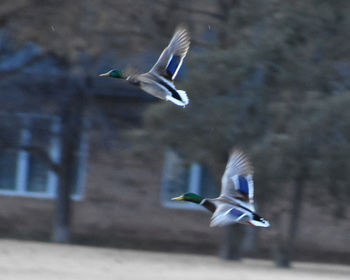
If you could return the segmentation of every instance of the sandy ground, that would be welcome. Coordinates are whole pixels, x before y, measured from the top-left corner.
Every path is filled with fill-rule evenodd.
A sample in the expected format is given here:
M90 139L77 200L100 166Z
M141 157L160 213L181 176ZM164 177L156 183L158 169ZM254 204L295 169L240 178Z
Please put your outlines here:
M220 280L231 279L247 280L272 279L286 280L297 279L350 279L350 266L303 263L295 263L293 269L278 269L269 261L247 259L240 262L224 261L212 256L203 256L183 254L174 254L129 250L112 249L78 246L50 244L44 243L7 240L0 240L0 280L7 280L14 279L19 280L34 279L39 280L70 279L79 280L100 279L98 280L159 279L163 280L172 279L189 279L193 280L200 279Z

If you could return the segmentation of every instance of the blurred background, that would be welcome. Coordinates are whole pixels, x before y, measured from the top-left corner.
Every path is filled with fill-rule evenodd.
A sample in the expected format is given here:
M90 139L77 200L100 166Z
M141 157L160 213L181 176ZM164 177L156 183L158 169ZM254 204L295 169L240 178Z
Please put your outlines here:
M315 0L293 1L271 0L178 0L130 1L114 0L78 1L1 0L0 12L0 237L4 238L60 242L126 248L216 255L221 258L237 260L246 257L272 259L278 266L287 267L294 260L350 264L350 226L349 217L350 185L350 44L350 2L343 0ZM225 228L209 228L210 214L193 205L169 201L172 197L191 190L209 198L219 194L221 178L231 147L241 147L255 165L255 193L258 212L272 223L270 228L262 229L236 225ZM148 71L170 39L176 26L185 22L191 33L191 47L176 81L177 88L187 90L191 103L184 109L152 97L123 81L98 77L102 73L112 68L136 67L141 72Z

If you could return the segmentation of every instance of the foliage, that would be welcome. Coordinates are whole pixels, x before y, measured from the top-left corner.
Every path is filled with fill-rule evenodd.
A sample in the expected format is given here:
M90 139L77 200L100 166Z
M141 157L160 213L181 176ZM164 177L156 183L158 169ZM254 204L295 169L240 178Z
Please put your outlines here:
M345 180L347 167L344 162L348 156L347 135L346 129L350 120L344 112L348 92L350 72L346 42L350 35L345 26L350 26L346 14L350 7L346 1L307 1L295 3L271 1L243 1L236 5L224 27L226 33L225 42L219 41L192 57L186 64L190 64L186 84L182 85L190 95L190 106L183 110L167 104L160 104L151 107L146 114L145 120L152 138L161 143L175 147L192 159L200 161L209 166L215 175L219 177L226 161L228 152L232 146L241 146L253 157L260 191L266 193L270 200L277 196L271 196L272 190L277 194L300 174L300 170L305 168L304 179L317 188L331 186L332 192L341 193L347 189ZM320 137L325 132L330 136ZM337 200L342 195L336 194ZM342 104L344 108L338 108Z
M92 57L96 57L105 52L129 53L150 49L151 44L165 44L161 39L165 35L169 36L177 22L182 22L185 17L176 11L179 5L168 0L158 0L151 4L145 1L139 0L132 1L114 0L80 1L45 1L3 0L0 11L0 28L6 28L16 35L16 39L21 43L29 41L34 41L46 50L51 51L76 63L82 53L87 54ZM177 20L172 22L167 20L169 17Z

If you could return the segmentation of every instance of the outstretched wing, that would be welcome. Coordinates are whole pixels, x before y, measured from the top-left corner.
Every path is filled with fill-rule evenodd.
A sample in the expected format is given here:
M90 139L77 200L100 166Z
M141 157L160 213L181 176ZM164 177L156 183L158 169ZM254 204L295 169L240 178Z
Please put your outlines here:
M251 213L243 209L227 204L223 204L218 206L211 219L210 227L219 226L225 226L227 225L241 222L245 220L250 220L250 217Z
M184 26L178 26L168 46L164 49L155 65L151 68L150 72L153 72L166 78L170 80L174 80L175 79L189 48L190 42L190 38L189 34L187 30Z
M253 203L254 192L254 188L252 174L253 176L253 168L251 164L247 158L242 151L238 150L233 150L227 163L225 171L222 178L221 196L232 197L236 199L242 200L244 202Z

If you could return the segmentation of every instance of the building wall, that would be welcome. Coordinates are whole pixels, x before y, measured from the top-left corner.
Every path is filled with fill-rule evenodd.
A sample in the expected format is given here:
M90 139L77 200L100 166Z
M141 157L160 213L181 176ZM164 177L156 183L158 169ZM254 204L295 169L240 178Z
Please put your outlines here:
M106 239L97 241L111 243L121 246L142 247L162 249L185 250L191 251L196 250L204 252L217 253L223 236L222 230L218 228L209 228L209 222L210 214L205 211L199 211L164 208L160 202L161 175L163 166L163 151L154 149L132 152L130 148L114 149L90 158L87 177L86 194L84 200L75 203L74 226L74 231L80 238L97 236L97 233ZM297 237L297 245L301 254L318 254L322 252L333 252L337 254L350 254L350 224L335 218L325 208L310 204L306 199L301 216L299 233ZM288 227L288 214L283 215L279 226L274 219L274 212L269 209L264 209L262 214L271 221L272 226L268 229L256 229L257 237L260 241L258 246L264 249L273 249L277 234L277 229L280 225L285 231Z
M223 235L222 229L216 228L208 228L210 215L205 211L194 211L164 208L160 202L160 193L163 158L163 149L131 143L119 140L107 147L92 151L89 156L83 198L73 202L72 230L74 242L86 244L162 250L195 252L217 254ZM350 224L335 218L323 207L315 206L305 201L303 208L300 226L300 231L297 237L297 256L301 258L309 256L313 259L337 260L350 255ZM54 200L48 199L30 198L10 196L0 196L0 236L16 238L50 240L52 219L54 208ZM265 208L263 215L270 220L272 226L268 229L257 229L258 243L262 253L257 256L267 252L267 256L271 256L271 249L274 248L277 236L277 227L281 226L286 229L288 225L287 218L277 225L273 212Z
M213 230L208 227L209 215L204 211L189 211L162 207L160 201L160 191L163 156L162 151L149 150L141 152L132 152L128 149L116 149L112 151L107 151L90 158L87 179L87 186L84 200L75 203L74 212L74 231L80 238L93 240L97 232L104 240L94 240L98 242L105 242L122 246L141 247L150 248L154 247L160 249L164 246L175 250L177 246L181 247L188 246L195 248L207 244L211 251L215 248L220 234L220 230Z

